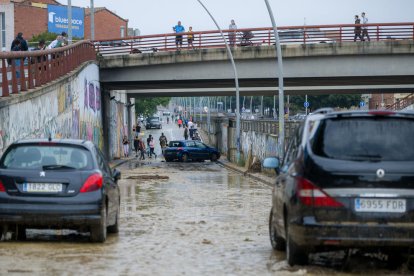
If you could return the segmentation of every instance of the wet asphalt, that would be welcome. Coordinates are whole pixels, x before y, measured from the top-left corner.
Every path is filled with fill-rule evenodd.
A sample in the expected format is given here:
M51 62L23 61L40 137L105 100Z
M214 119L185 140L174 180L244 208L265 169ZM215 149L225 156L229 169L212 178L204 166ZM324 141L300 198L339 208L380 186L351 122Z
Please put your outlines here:
M313 255L309 266L288 267L283 252L274 252L271 248L268 236L268 216L271 205L271 187L227 169L218 163L208 161L194 163L164 162L157 142L157 158L142 160L134 158L119 167L122 173L122 178L119 182L121 193L121 223L119 235L109 235L105 244L94 244L89 242L87 233L64 230L28 230L26 242L14 241L9 237L0 244L0 275L183 275L296 275L395 274L412 274L404 264L395 270L388 270L382 257L364 254L355 254L345 261L343 252L327 253ZM151 133L157 140L163 131L168 139L182 139L182 129L170 124L164 124L162 130L144 130L142 134L145 138Z

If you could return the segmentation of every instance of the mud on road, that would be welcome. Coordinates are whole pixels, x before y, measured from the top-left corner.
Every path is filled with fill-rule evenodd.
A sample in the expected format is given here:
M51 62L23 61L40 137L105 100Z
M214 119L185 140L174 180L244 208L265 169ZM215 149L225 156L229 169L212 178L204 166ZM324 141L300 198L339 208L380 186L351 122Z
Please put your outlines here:
M216 163L208 162L196 163L164 162L160 158L142 161L134 160L121 166L122 178L119 183L121 190L121 226L119 235L109 235L106 244L93 244L88 241L88 234L82 234L75 231L52 231L28 230L27 241L19 242L8 239L0 243L0 274L25 275L185 275L263 275L346 274L405 274L410 273L404 265L397 270L385 269L384 260L377 257L355 254L345 264L341 261L345 256L341 252L314 255L310 266L290 268L286 263L284 253L275 253L271 248L268 236L268 213L270 209L271 190L269 186L251 180L238 173L229 170Z

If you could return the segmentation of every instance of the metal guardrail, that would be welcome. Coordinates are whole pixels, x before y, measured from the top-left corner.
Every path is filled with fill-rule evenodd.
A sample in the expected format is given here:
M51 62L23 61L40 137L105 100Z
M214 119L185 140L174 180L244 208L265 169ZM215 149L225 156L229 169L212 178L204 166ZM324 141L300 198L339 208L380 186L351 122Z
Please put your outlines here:
M85 41L81 41L74 44L56 49L35 51L4 52L0 52L1 66L1 86L0 97L7 97L11 94L15 94L44 85L68 73L86 61L96 60L96 53L92 43Z
M408 22L404 23L377 23L362 25L349 24L335 25L315 25L278 27L280 39L282 44L303 44L332 43L353 42L355 35L354 31L356 27L360 27L367 28L371 41L408 40L414 40L414 22ZM93 42L96 49L101 55L136 54L140 53L164 51L177 51L176 43L177 33L168 33L166 34L161 34L102 40ZM272 32L272 28L248 28L250 29L226 30L223 31L229 43L234 38L234 46L248 46L271 45L275 44L274 38ZM223 48L225 46L219 31L213 29L213 31L191 32L194 38L193 45L197 48ZM183 38L183 45L182 49L192 49L187 42L187 36L191 33L186 32L178 34Z

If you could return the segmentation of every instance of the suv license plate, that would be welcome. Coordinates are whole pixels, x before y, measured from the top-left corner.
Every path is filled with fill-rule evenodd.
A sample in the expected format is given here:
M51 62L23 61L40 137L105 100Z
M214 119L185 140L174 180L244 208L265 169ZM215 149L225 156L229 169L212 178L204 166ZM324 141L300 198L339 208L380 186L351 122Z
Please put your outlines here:
M402 213L406 212L406 200L404 199L376 199L360 198L356 198L355 201L355 211L360 212L379 212L398 213Z
M60 183L24 183L23 186L23 191L26 192L30 192L49 193L55 193L62 192L62 184Z

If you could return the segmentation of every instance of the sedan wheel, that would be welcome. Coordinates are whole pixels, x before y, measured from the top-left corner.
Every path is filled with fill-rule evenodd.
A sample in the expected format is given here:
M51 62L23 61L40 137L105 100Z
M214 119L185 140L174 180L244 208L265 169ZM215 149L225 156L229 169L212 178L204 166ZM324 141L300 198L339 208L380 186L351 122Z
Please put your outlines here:
M216 162L218 158L217 154L214 154L214 152L211 156L210 160L213 162Z
M286 243L284 239L277 234L277 231L275 225L274 227L273 218L273 212L271 209L269 220L269 233L271 244L273 249L280 251L285 251L286 249Z
M107 234L107 230L106 223L107 217L106 204L103 204L101 212L101 219L99 224L97 225L91 226L90 233L90 240L93 242L105 242Z
M182 159L183 162L188 162L189 161L189 157L188 154L183 154Z

